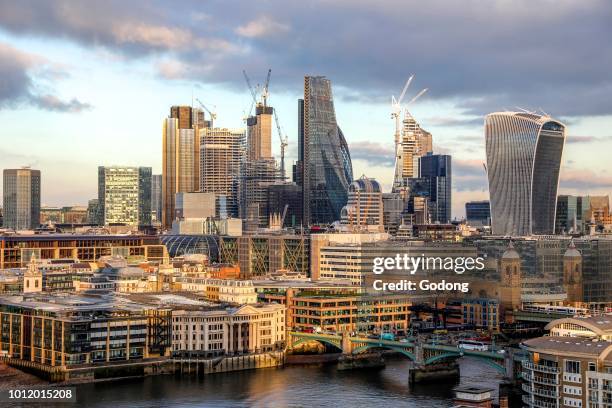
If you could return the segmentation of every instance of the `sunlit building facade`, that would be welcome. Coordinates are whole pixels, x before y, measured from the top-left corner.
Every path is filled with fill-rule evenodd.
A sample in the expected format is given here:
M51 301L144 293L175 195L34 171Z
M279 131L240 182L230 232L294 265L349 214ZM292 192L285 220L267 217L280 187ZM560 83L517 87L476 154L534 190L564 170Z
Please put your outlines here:
M549 117L525 112L498 112L487 115L485 122L485 136L492 223L492 232L496 235L512 235L553 234L555 227L555 216L560 167L565 138L565 125Z
M151 226L151 176L152 171L150 167L127 167L113 166L109 167L99 166L98 171L98 198L100 214L104 225L115 224L122 224L138 226Z
M238 196L240 181L240 171L245 152L245 135L244 130L233 130L225 128L204 128L201 140L200 163L201 172L200 191L226 196L227 216L238 216Z
M38 227L40 222L41 194L41 174L39 170L34 170L27 168L20 169L4 169L3 174L3 227L18 230L30 230Z

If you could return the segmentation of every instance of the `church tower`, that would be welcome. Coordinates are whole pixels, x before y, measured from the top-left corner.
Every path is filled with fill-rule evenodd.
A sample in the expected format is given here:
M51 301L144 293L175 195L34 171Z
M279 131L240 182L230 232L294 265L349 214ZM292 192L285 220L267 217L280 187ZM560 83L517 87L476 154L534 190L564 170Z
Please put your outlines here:
M42 272L38 270L38 265L34 256L33 255L28 265L27 271L25 272L23 280L23 292L26 293L42 292Z
M499 293L500 300L501 312L504 317L505 322L510 323L514 322L514 311L520 309L521 305L521 259L519 254L514 248L512 241L510 241L508 247L504 252L499 262L499 269L501 281Z
M563 257L563 285L567 295L567 302L573 304L580 303L584 301L582 274L582 255L576 248L573 240L572 239Z

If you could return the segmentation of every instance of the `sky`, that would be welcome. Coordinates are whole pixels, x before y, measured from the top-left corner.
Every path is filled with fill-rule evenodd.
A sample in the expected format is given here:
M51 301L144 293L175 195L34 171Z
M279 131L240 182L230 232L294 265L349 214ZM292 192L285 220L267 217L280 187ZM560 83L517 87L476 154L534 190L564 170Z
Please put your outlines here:
M42 205L84 205L97 195L97 165L135 165L152 167L155 174L161 172L161 127L171 105L190 104L198 97L217 115L216 126L242 129L251 98L241 71L246 69L253 83L263 83L268 68L272 69L269 103L276 108L283 131L289 136L288 164L297 157L297 99L303 95L303 75L326 75L332 82L337 119L349 144L355 178L363 174L378 179L388 191L393 177L394 123L391 117L391 95L398 95L409 75L416 75L405 100L427 87L429 92L408 108L421 126L433 134L434 152L453 155L453 217L463 217L465 201L489 198L485 170L483 117L492 111L524 109L546 113L564 122L568 130L561 171L560 194L610 194L612 190L612 167L609 162L612 145L612 2L605 0L516 0L412 1L320 0L295 2L279 0L241 1L99 1L0 1L0 169L29 165L42 171ZM274 151L279 155L280 145L276 131Z

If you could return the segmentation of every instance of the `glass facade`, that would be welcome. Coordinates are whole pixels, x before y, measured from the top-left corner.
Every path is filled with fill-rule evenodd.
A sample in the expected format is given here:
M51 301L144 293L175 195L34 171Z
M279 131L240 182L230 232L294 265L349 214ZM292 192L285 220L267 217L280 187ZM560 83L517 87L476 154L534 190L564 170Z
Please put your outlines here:
M474 201L470 202L466 202L465 206L466 214L466 218L469 225L490 225L490 220L491 216L490 211L490 205L489 201Z
M98 203L103 225L116 224L123 224L139 226L151 226L151 183L152 171L150 167L121 167L117 166L107 167L100 166L98 170Z
M306 75L304 85L304 101L300 105L300 117L304 119L299 128L301 149L299 154L304 160L297 165L303 173L304 220L307 225L324 225L339 220L342 207L347 204L347 193L349 184L353 179L351 159L346 141L342 132L337 125L330 80L320 76L312 77Z
M501 112L487 115L485 122L485 136L493 234L517 236L535 234L550 234L554 233L557 192L562 151L565 139L565 126L547 117L523 112Z
M429 153L420 158L420 177L429 180L430 217L432 222L448 223L451 219L451 210L452 206L451 199L452 186L451 182L452 180L451 155L434 155Z

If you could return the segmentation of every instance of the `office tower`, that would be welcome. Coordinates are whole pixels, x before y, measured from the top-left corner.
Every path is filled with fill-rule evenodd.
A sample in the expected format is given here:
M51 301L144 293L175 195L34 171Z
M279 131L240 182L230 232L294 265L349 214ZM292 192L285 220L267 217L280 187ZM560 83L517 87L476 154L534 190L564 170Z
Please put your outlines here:
M385 231L386 232L392 235L396 234L399 226L402 222L404 216L407 210L407 198L400 193L382 193L383 213L383 223Z
M584 223L589 220L584 218L589 209L588 200L584 199L587 197L564 195L559 195L557 199L555 221L555 233L558 234L579 233L584 231Z
M242 167L239 199L240 217L246 220L245 228L247 231L267 226L270 213L268 209L268 186L280 181L281 175L272 154L271 144L272 130L272 116L274 111L272 107L267 106L265 94L261 101L256 104L256 114L247 118L247 158Z
M177 193L175 201L175 220L188 219L199 219L214 218L217 214L216 208L217 198L214 193L194 192L192 193Z
M19 169L5 169L3 172L3 220L4 228L8 228L16 230L28 230L37 228L40 224L41 178L41 174L39 170L35 170L26 167Z
M88 202L87 212L86 219L86 223L90 224L101 225L102 223L100 213L99 199L89 199Z
M268 159L272 157L271 139L272 129L272 116L275 109L262 103L257 103L255 115L247 118L247 157L248 161L252 161L264 158Z
M432 134L421 128L412 115L406 109L402 123L401 133L399 136L399 152L396 165L394 181L393 192L398 192L406 187L406 178L412 178L419 177L419 170L418 159L423 156L433 151L432 144Z
M487 115L485 122L485 138L492 221L492 232L496 235L513 235L550 234L554 233L557 193L562 153L565 139L565 125L549 117L523 112L499 112Z
M304 225L326 225L340 219L340 211L347 201L347 195L348 187L353 177L351 158L345 138L336 121L331 85L331 81L321 76L305 76L304 81L304 101L299 103L300 111L298 116L303 119L303 123L299 124L299 141L302 150L300 155L302 159L296 166L302 170L301 180L303 188L304 214Z
M353 231L360 231L365 230L375 232L384 232L383 219L383 210L382 191L380 185L376 180L368 178L365 175L351 183L348 190L348 201L346 206L341 210L341 223Z
M222 195L226 198L227 215L233 217L238 216L238 199L241 165L243 161L245 150L245 135L244 130L232 130L224 128L204 128L202 132L200 158L201 174L200 191Z
M448 223L451 219L451 207L452 180L451 155L428 154L419 158L419 176L429 180L429 201L431 218L431 222Z
M163 207L162 196L162 175L152 175L151 182L151 204L152 220L152 224L156 225L160 225L162 220L162 211Z
M299 228L302 224L303 205L302 200L302 190L300 186L295 183L282 182L273 184L268 187L268 208L269 214L281 214L281 220L284 214L283 227Z
M200 142L202 129L206 128L209 124L204 118L204 114L202 110L188 106L171 106L170 116L163 121L162 149L162 201L163 205L162 218L162 227L167 228L171 227L174 210L174 202L175 194L179 192L192 192L198 190L200 183Z
M116 223L137 226L151 226L151 181L152 171L150 167L129 167L113 166L109 167L99 166L98 171L98 202L102 225L107 225Z
M489 201L471 201L465 203L466 218L468 225L475 226L489 226L491 217L490 212L490 205Z

